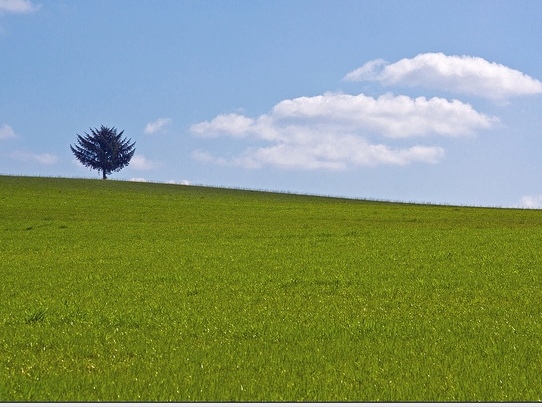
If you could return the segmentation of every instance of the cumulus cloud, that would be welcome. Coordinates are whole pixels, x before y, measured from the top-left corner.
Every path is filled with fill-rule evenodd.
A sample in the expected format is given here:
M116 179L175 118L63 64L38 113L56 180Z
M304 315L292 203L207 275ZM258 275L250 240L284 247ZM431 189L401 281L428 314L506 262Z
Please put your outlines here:
M232 113L230 114L225 114L217 116L209 122L202 122L191 126L191 131L202 136L213 136L221 134L227 134L236 137L244 137L250 132L254 124L254 120L238 114Z
M363 94L355 95L328 93L318 96L283 100L267 114L252 118L237 114L220 115L211 120L195 124L190 128L191 132L201 137L214 137L225 136L269 142L269 146L248 148L241 155L231 158L216 157L207 152L198 150L193 153L193 158L205 162L254 168L269 165L285 168L324 169L338 170L359 166L373 166L383 164L404 165L416 162L437 163L444 155L444 150L440 147L417 145L408 147L394 148L382 143L368 141L375 138L394 139L420 138L434 136L456 137L473 135L478 131L492 127L498 120L480 113L467 104L456 100L450 101L440 98L413 98L388 94L375 98Z
M158 132L164 128L166 126L171 123L172 120L169 118L158 118L156 121L147 123L146 128L145 126L144 133L147 134L154 134Z
M537 94L542 93L542 82L535 79L519 71L497 63L488 61L479 57L467 56L448 56L442 53L424 53L412 58L405 58L390 64L383 60L379 59L368 62L359 68L349 73L343 79L347 81L377 81L387 86L396 85L415 86L483 97L496 100L501 100L517 96Z
M58 157L54 155L47 153L40 154L28 152L20 151L16 151L10 154L10 156L13 159L20 161L34 162L43 165L53 165L57 163Z
M160 164L156 162L151 160L150 160L143 155L139 154L140 155L136 154L132 158L130 162L131 167L138 170L150 170L155 168Z
M0 127L0 140L5 139L17 137L11 126L4 124L4 125Z
M31 1L27 0L0 0L0 13L5 12L20 14L25 14L34 12L38 10L42 5L34 5Z
M332 143L317 141L312 146L280 144L269 147L247 149L243 154L229 160L222 157L216 157L207 152L197 151L193 153L193 157L199 161L223 165L231 165L249 168L261 168L264 164L286 169L298 169L311 170L315 169L336 170L343 170L353 166L374 166L383 164L400 165L405 165L415 162L435 163L444 156L444 150L439 147L416 146L402 149L394 149L382 144L372 145L362 140L345 138L336 140Z
M520 200L517 206L521 208L532 209L538 209L542 208L542 195L532 196L533 195L529 195L527 196L523 196Z
M309 128L313 132L329 134L350 133L374 134L389 138L419 137L436 135L453 137L471 135L478 130L492 127L499 119L478 112L470 105L457 100L450 101L436 97L429 99L423 97L413 98L388 94L375 98L363 94L355 95L327 93L319 96L284 100L277 104L269 114L261 116L255 119L236 114L219 115L210 121L194 124L190 129L193 133L205 137L213 137L221 135L228 135L239 138L250 136L265 140L286 142L296 138L312 137L304 130Z

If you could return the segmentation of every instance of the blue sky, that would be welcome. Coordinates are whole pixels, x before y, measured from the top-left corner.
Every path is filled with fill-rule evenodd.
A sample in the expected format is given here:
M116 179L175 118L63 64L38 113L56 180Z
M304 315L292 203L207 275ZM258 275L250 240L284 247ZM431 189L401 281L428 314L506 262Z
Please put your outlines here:
M540 1L413 1L280 1L148 1L142 0L88 1L0 0L0 174L99 178L101 174L78 165L69 148L77 136L102 125L115 127L136 142L136 155L128 167L110 176L115 179L184 183L387 200L512 207L542 207L542 33Z

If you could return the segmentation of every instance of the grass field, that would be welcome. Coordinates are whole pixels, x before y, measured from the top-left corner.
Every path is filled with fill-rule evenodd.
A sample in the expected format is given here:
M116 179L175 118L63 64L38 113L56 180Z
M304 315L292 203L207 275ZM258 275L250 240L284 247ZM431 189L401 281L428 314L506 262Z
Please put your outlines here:
M376 202L171 185L94 180L57 179L1 176L0 181L0 401L534 401L542 399L542 211L435 206Z

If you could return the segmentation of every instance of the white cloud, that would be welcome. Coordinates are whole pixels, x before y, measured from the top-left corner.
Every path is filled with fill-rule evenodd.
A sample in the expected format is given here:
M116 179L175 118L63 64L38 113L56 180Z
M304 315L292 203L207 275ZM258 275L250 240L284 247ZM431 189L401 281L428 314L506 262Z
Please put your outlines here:
M165 182L165 183L169 184L182 185L191 185L190 181L186 180L182 180L178 182L172 179Z
M269 165L285 168L326 169L338 170L358 166L373 166L383 164L404 165L416 162L437 163L444 155L444 150L439 147L418 145L396 148L380 143L368 142L372 138L398 139L402 138L440 136L454 137L474 135L478 130L491 128L498 120L480 113L467 104L456 100L450 101L440 98L413 98L387 94L375 99L369 96L327 93L316 97L303 97L281 101L267 114L252 118L236 114L219 115L210 121L195 124L190 129L192 133L202 137L227 136L267 141L271 146L247 148L242 154L230 159L214 156L204 151L195 151L192 157L200 161L224 165L234 165L253 168Z
M17 137L11 126L5 124L1 127L0 128L0 140L5 139Z
M58 157L54 155L47 153L40 154L28 152L18 151L13 152L9 155L13 159L21 161L26 161L35 162L42 165L53 165L57 163Z
M191 127L192 132L202 136L213 136L223 134L230 135L236 137L242 137L249 133L254 124L254 120L241 115L232 113L230 114L219 115L209 122L203 122L196 124Z
M387 137L394 138L435 135L450 136L462 136L474 134L476 130L490 128L498 119L489 117L474 110L471 105L455 100L451 101L435 97L428 100L424 97L412 98L402 95L396 96L388 94L375 98L361 94L356 96L344 94L329 94L313 97L305 97L282 101L273 108L273 116L286 121L291 120L307 119L313 121L318 125L324 124L350 131L359 131L375 133Z
M148 123L147 124L144 130L145 135L146 134L152 134L156 133L161 130L166 126L171 123L172 120L169 118L160 118L156 120L156 121Z
M455 100L451 101L441 98L431 98L419 97L414 99L407 96L382 95L376 99L370 96L327 93L319 96L284 100L276 105L269 114L254 119L235 114L220 115L208 122L197 123L189 128L193 133L203 137L211 137L225 135L240 137L252 136L262 140L286 141L303 136L303 129L314 128L310 130L325 133L356 133L369 134L392 138L418 137L439 135L444 136L463 136L475 134L477 130L490 128L498 122L497 118L488 116L474 110L471 105Z
M414 146L409 148L394 149L382 144L371 144L357 137L344 136L328 140L324 139L316 140L309 144L289 144L283 143L268 147L249 149L242 155L229 162L222 159L214 159L217 163L231 164L251 168L257 168L267 165L288 169L312 169L343 170L353 166L374 166L383 164L400 165L405 165L415 162L435 163L444 156L444 149L437 147Z
M523 196L520 200L517 206L521 208L533 209L537 209L542 208L542 195L537 195L539 196Z
M348 81L377 81L387 86L396 85L417 86L478 96L498 100L506 99L510 97L542 93L542 82L535 79L519 71L506 66L485 60L479 57L465 56L448 56L441 53L424 53L410 59L406 58L390 64L380 59L369 61L361 67L347 74L344 79Z
M144 156L139 154L139 155L135 154L132 158L130 162L131 167L138 170L150 170L155 168L160 164L156 162L148 159Z
M389 63L382 59L377 59L369 61L362 66L353 71L349 72L342 80L355 82L364 81L375 81L380 80L381 73L385 66Z
M182 185L191 185L191 183L190 182L186 180L182 180L178 182L172 179L164 182L165 184ZM133 177L135 178L130 178L129 181L133 182L152 183L156 183L156 182L160 183L160 181L152 181L148 180L145 178L137 177Z
M31 1L27 0L0 0L0 13L5 12L21 14L31 13L37 11L42 5L34 5Z

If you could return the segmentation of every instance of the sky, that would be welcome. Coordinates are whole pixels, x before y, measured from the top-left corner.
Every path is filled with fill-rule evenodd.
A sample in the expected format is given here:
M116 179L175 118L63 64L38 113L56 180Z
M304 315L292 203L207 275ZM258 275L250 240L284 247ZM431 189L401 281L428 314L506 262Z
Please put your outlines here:
M481 206L542 208L542 2L538 0L507 1L459 0L362 1L336 0L155 1L145 0L0 0L0 175L100 178L100 174L79 164L69 149L79 135L101 126L114 127L136 143L136 152L129 166L109 176L113 179L213 186L407 202Z

